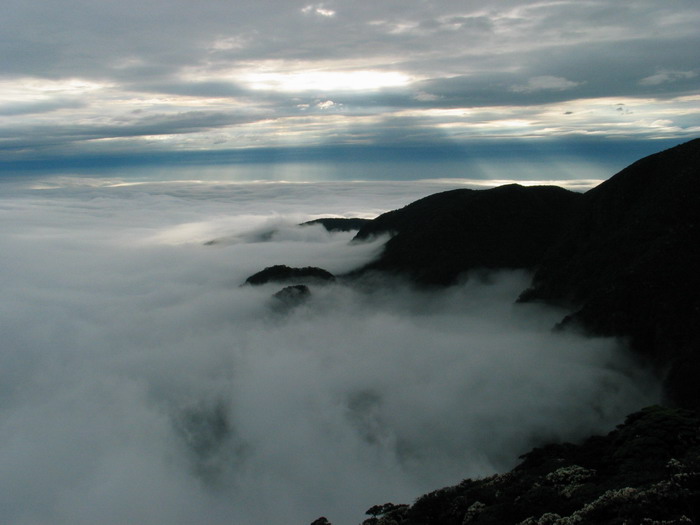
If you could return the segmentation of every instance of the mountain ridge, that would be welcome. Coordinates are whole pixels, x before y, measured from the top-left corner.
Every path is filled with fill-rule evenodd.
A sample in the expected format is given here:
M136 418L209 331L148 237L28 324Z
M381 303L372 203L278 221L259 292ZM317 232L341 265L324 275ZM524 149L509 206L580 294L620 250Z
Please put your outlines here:
M393 234L379 258L354 273L361 274L371 271L383 271L408 275L414 281L423 285L453 285L465 271L478 268L533 268L543 256L544 252L562 232L582 195L554 186L525 187L513 184L485 190L459 189L442 192L423 198L404 207L381 215L361 228L355 237L355 241L365 240L384 233Z
M441 525L492 524L544 525L596 524L621 525L628 523L676 525L700 521L700 292L700 138L639 160L586 193L560 202L558 229L547 232L549 244L520 255L519 263L536 270L530 287L522 293L518 301L538 301L565 306L572 312L557 326L579 329L592 336L615 336L626 340L630 349L653 363L664 380L667 406L649 407L633 414L607 436L593 436L579 444L549 444L523 455L523 462L510 472L464 482L420 496L412 505L387 503L370 507L363 525ZM356 271L356 276L375 271L403 274L421 285L450 285L473 266L473 260L462 256L458 244L470 230L508 242L512 237L499 235L498 227L459 231L468 215L455 213L455 206L477 202L476 192L526 193L511 186L485 190L455 190L433 195L383 215L359 229L358 241L380 233L394 233L377 260ZM501 250L486 245L495 262ZM327 518L319 518L313 525L331 525ZM440 257L452 258L447 265ZM532 265L532 254L540 258Z
M660 368L669 367L666 385L670 401L695 409L700 408L700 388L694 378L700 376L700 138L642 159L583 195L580 211L564 237L550 248L537 269L531 287L520 296L522 301L541 301L569 306L573 311L563 322L564 326L580 326L587 332L596 335L626 337L633 351L652 360Z
M667 375L666 393L670 402L689 408L700 408L700 349L700 138L637 161L583 195L553 186L525 187L515 184L485 190L457 189L434 194L382 215L364 225L354 237L357 242L382 234L392 234L377 259L351 273L354 277L377 271L403 275L420 286L447 286L455 283L470 270L523 268L535 271L531 286L520 295L519 302L538 301L567 307L572 313L562 320L560 327L575 327L591 335L627 338L633 351Z

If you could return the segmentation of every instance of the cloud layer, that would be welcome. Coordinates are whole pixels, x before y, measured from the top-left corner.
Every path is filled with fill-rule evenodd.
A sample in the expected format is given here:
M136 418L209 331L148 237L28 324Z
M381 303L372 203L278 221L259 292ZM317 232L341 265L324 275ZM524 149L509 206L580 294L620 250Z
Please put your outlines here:
M512 303L528 281L522 273L477 276L444 293L416 292L399 282L364 291L339 285L316 287L309 303L285 314L269 306L277 286L239 287L245 277L269 264L318 265L341 273L373 257L379 244L350 245L348 234L330 234L317 227L297 228L294 224L321 215L372 216L434 190L435 184L276 184L130 183L65 179L3 185L0 278L2 282L0 376L0 518L5 524L36 523L308 523L323 513L340 525L359 522L366 507L389 500L409 502L422 492L463 479L509 468L530 447L550 440L570 440L609 429L627 413L657 400L657 384L629 360L615 341L551 333L550 328L563 312ZM204 241L224 237L228 241L205 247Z
M59 0L48 5L32 0L11 2L4 8L0 49L0 159L4 162L69 159L76 165L84 156L124 156L135 159L146 151L175 156L184 152L233 151L249 148L294 148L407 144L469 146L474 140L628 140L683 140L700 132L697 52L700 9L694 0L665 3L643 0L631 5L602 1L470 2L407 1L394 3L332 1L322 3L259 1L254 5L208 1L192 5L184 1L85 5L77 0ZM624 104L630 111L616 112L616 104Z

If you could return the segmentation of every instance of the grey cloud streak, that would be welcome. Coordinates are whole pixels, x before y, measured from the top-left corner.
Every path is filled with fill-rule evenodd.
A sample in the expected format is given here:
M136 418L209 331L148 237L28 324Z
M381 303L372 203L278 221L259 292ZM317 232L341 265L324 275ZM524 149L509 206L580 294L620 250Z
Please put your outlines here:
M100 124L66 125L59 128L49 125L38 125L16 128L0 128L0 150L5 149L11 150L33 148L44 145L59 146L68 146L91 140L139 137L153 135L180 135L202 130L209 130L257 120L259 116L253 117L233 113L196 111L186 113L149 115L144 117L133 115L130 119Z
M393 133L391 126L405 109L512 108L578 103L604 98L650 100L651 112L625 123L625 137L679 139L698 135L698 106L693 109L675 100L698 94L700 14L697 3L689 0L662 4L647 0L630 5L607 1L479 2L285 2L228 3L216 2L126 2L90 5L74 0L47 3L10 1L5 7L0 33L0 96L15 83L80 80L96 83L90 94L51 88L25 91L18 87L0 109L4 134L17 137L7 146L23 150L27 160L50 150L86 156L95 148L91 140L156 135L170 136L172 141L101 144L99 148L132 153L152 148L171 151L215 149L226 142L231 147L320 146L331 140L353 144L361 134L374 146ZM273 85L253 86L247 76L272 73L283 88L290 74L351 72L404 74L405 84L370 87L358 90L352 75L328 88L321 82L303 89L279 89ZM444 143L463 143L489 136L511 138L520 136L494 117L491 126L470 132L446 133L446 123L426 114L402 125L417 127L409 136L441 136ZM530 119L525 135L550 138L591 133L603 140L615 134L616 121L593 118L583 126L568 128L567 123ZM171 105L174 116L158 117L162 104ZM250 117L226 119L240 108L245 107ZM663 130L650 124L657 121L671 121ZM517 120L529 119L533 113L525 108ZM137 109L153 115L145 118L132 112Z
M0 105L0 116L26 115L56 111L62 109L74 109L84 107L84 103L76 99L62 99L58 98L53 100L41 101L19 104L4 104Z
M28 45L25 54L3 53L5 74L24 67L24 74L42 76L47 74L46 64L53 61L55 70L48 77L79 75L91 78L126 78L132 67L139 80L152 68L169 68L174 75L179 67L201 65L203 61L223 65L266 59L334 59L365 58L370 64L379 59L381 67L406 64L411 72L435 75L440 64L450 74L488 58L497 66L526 66L542 52L576 46L584 53L590 46L602 44L615 53L620 42L633 44L624 54L637 58L650 43L661 43L693 37L698 13L694 1L679 2L661 7L655 2L637 2L633 7L603 2L543 2L533 5L521 2L500 2L496 8L489 2L471 2L468 7L460 2L405 2L389 4L337 2L325 4L337 11L335 16L318 20L301 13L304 2L257 2L255 6L204 2L194 5L187 2L101 4L83 10L81 3L63 0L46 5L29 2L11 2L6 8L3 31L5 43L22 42ZM52 47L48 59L37 59L40 65L34 69L32 58L43 53L33 50L32 42ZM510 53L534 50L530 55L521 54L519 63L508 59Z

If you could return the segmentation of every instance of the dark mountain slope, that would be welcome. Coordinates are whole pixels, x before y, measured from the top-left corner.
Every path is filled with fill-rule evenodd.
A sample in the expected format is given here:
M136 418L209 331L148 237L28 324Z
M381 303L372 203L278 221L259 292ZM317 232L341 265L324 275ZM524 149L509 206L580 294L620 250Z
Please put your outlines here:
M385 213L362 227L355 238L359 241L386 232L394 235L386 244L380 258L360 271L377 270L405 274L421 284L447 285L453 283L461 273L474 268L533 268L540 262L545 252L560 236L565 226L576 211L582 195L555 187L523 187L515 184L486 190L459 189L436 194L419 200L401 209Z
M627 336L633 349L653 359L660 370L669 370L665 384L672 400L691 409L651 407L629 416L623 425L606 436L593 436L581 444L551 444L525 454L523 463L510 472L478 480L470 480L420 496L412 505L383 504L370 508L364 525L463 525L468 523L538 525L649 523L679 524L700 523L700 247L700 139L640 160L561 209L558 221L567 225L542 237L553 241L540 261L532 286L520 298L567 305L574 311L562 324L583 326L590 334ZM388 246L375 268L408 273L426 282L424 270L441 264L433 255L442 249L456 265L438 275L449 276L472 260L451 244L458 242L472 243L485 230L507 232L494 238L484 235L485 260L496 261L513 246L515 227L501 226L503 202L492 202L498 211L496 222L469 215L462 207L479 199L467 189L428 197L399 210L385 214L359 232L360 239L377 232L396 231L397 247ZM410 262L414 253L423 264ZM314 523L329 524L322 517Z
M628 337L632 349L654 360L659 370L668 370L665 385L672 401L692 409L652 407L628 416L626 422L608 435L591 437L581 445L553 444L531 451L514 471L478 480L470 480L420 496L412 505L383 504L370 508L364 525L462 525L470 523L536 525L652 523L679 524L700 522L700 213L700 140L695 140L636 162L604 183L564 205L558 210L559 226L540 237L546 254L536 261L538 268L531 287L520 298L567 305L574 312L562 324L583 326L589 333ZM470 249L483 250L482 260L504 268L505 253L520 244L513 234L518 227L499 222L505 220L506 200L489 202L497 211L472 206L485 192L458 190L428 197L397 211L386 213L359 231L359 239L381 232L397 232L380 259L370 267L412 275L422 282L447 282L479 257L452 244L485 241L484 245L470 245ZM516 190L507 187L490 190L491 196L505 194L512 200ZM510 221L523 216L532 221L532 211L510 214ZM450 262L444 270L436 253L443 252ZM534 249L517 260L526 267ZM510 212L520 201L509 200ZM439 279L429 272L437 266ZM314 523L329 524L322 517Z
M364 239L384 232L393 234L379 258L356 273L372 270L400 273L421 284L450 285L465 271L478 268L538 268L532 286L521 298L565 305L574 312L563 324L581 326L591 334L628 337L633 351L652 359L661 370L669 370L666 386L671 399L684 406L700 407L700 330L700 138L640 160L583 195L552 187L525 187L510 185L487 190L454 190L433 195L383 215L363 226L355 239Z
M366 511L371 517L364 521L364 525L463 525L467 524L512 525L556 525L579 524L583 525L662 524L694 524L700 515L700 421L696 412L651 406L628 417L624 424L605 436L591 437L581 445L555 444L535 449L524 456L524 461L509 473L476 480L468 479L455 486L440 489L418 498L413 505L378 505Z
M685 406L700 407L700 316L700 140L695 140L640 160L597 187L584 194L579 214L563 239L549 251L534 278L532 288L523 294L522 300L540 300L565 304L576 310L565 322L580 324L588 331L602 335L628 336L633 349L672 369L667 382L669 393L674 400Z

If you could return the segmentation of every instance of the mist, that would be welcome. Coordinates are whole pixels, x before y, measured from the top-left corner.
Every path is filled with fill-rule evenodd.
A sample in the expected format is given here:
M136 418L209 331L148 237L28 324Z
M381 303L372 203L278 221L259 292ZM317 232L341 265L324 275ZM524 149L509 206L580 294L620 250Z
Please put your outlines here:
M0 203L0 280L2 287L0 318L0 521L7 524L191 524L309 523L323 514L336 525L360 523L367 507L383 502L410 503L422 493L469 478L512 469L519 455L547 442L578 439L613 428L628 413L659 400L659 387L653 377L630 358L619 341L550 330L566 312L540 305L516 305L514 301L530 280L527 272L479 272L465 277L461 284L440 292L418 291L400 280L370 279L353 287L342 283L312 287L308 302L282 311L271 297L282 285L241 286L246 277L270 265L319 266L339 275L374 258L385 239L363 244L350 243L353 233L328 233L319 226L297 227L298 223L323 216L372 217L448 186L415 182L386 183L238 184L179 182L145 183L59 178L4 185Z

